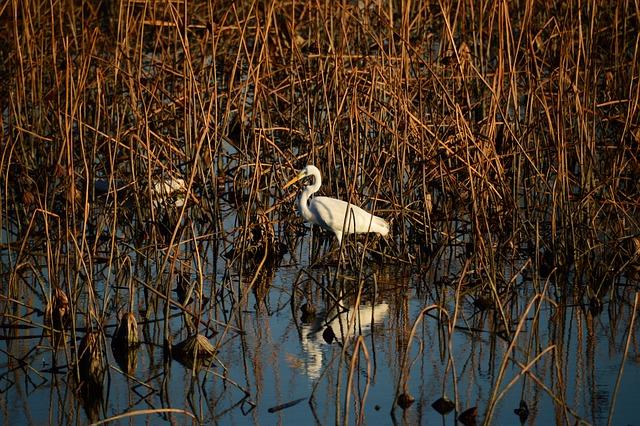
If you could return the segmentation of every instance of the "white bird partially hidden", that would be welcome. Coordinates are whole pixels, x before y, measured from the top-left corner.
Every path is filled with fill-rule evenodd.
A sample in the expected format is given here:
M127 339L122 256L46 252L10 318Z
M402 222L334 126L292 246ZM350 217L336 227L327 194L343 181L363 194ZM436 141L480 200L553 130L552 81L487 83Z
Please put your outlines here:
M307 165L297 176L285 184L284 189L296 182L306 177L312 176L314 180L313 184L306 186L300 195L298 201L300 213L304 219L334 233L340 246L344 235L355 233L367 233L371 232L386 236L389 232L389 225L387 221L366 211L359 207L341 200L329 197L319 196L310 199L311 195L318 191L322 183L321 174L318 168L312 165Z

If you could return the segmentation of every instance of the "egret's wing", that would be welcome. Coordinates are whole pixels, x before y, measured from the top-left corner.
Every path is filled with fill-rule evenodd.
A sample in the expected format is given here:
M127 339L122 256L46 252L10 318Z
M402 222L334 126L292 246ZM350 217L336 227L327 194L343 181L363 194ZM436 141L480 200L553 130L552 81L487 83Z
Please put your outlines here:
M345 213L347 209L347 203L341 200L329 197L320 196L312 199L309 203L309 209L314 217L312 218L313 222L322 227L333 232L342 231L344 222Z
M354 233L376 232L386 236L389 231L389 225L385 220L370 213L357 206L335 198L320 196L312 199L309 204L309 208L313 216L312 221L322 227L333 232ZM349 207L349 217L345 228L345 214Z

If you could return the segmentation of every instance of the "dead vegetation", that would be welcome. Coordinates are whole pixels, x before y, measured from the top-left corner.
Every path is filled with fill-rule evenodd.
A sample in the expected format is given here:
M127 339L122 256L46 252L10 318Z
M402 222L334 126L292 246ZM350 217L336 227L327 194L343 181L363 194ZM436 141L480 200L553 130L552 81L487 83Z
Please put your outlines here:
M279 188L304 164L315 164L323 171L323 193L371 208L392 222L391 239L350 238L346 261L332 270L332 285L341 285L338 270L354 272L362 292L368 264L403 265L423 275L415 290L449 314L441 319L451 338L465 300L472 300L479 313L492 312L491 332L526 348L525 353L507 351L504 360L522 363L522 377L530 377L528 362L541 355L567 362L555 339L534 349L534 335L523 336L518 325L541 309L576 306L597 317L605 308L634 335L635 295L638 286L640 229L639 14L631 2L383 2L377 1L329 2L85 1L59 2L11 0L0 5L0 125L0 274L4 283L0 306L5 330L25 326L69 335L58 362L103 374L107 327L115 327L120 312L126 312L116 334L127 347L152 335L164 343L197 337L209 357L242 336L250 296L266 301L275 272L284 259L305 264L326 262L323 235L315 231L312 250L305 249L307 231L293 209L293 194ZM578 418L563 399L561 376L549 392L568 420ZM353 352L343 351L353 366L368 354L365 341L358 341ZM500 397L498 379L491 399L478 415L489 420ZM397 392L405 392L410 367L403 366ZM217 378L251 394L225 374ZM365 397L354 407L361 422ZM44 324L33 316L38 310L46 312ZM73 350L81 335L85 350ZM177 309L180 327L170 320ZM176 282L183 297L173 296Z

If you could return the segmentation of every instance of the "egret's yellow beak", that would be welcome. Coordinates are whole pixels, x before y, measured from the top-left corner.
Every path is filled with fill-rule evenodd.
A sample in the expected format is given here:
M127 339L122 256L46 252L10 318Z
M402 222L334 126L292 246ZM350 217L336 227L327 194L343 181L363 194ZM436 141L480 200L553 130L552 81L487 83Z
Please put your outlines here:
M307 175L303 172L305 171L300 171L297 176L292 179L285 184L282 189L285 189L290 186L294 183L305 177Z

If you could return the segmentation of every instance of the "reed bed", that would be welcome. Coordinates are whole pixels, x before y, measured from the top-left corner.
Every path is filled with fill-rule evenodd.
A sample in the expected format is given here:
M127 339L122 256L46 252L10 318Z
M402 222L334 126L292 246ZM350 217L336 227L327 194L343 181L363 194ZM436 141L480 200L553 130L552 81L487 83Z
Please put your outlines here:
M639 12L634 2L467 2L453 1L261 2L137 0L68 2L11 0L0 5L0 124L0 275L4 284L0 304L4 336L20 337L23 326L40 336L58 368L65 365L78 383L103 381L104 372L133 377L138 350L155 357L144 342L162 342L168 359L177 342L197 342L220 369L205 373L243 395L242 404L252 404L252 380L232 377L218 351L235 344L244 355L246 374L262 365L244 339L252 298L266 307L276 272L281 264L319 264L331 279L318 278L305 267L291 292L292 306L306 298L332 307L345 297L357 308L377 298L371 284L385 279L386 268L372 269L370 264L391 265L416 277L412 289L430 308L409 319L402 286L394 286L401 371L392 400L406 393L413 356L428 349L413 345L421 321L440 321L443 340L435 343L456 386L452 336L460 328L485 329L507 345L487 406L480 409L480 418L489 423L504 390L526 380L553 397L559 423L583 420L562 393L568 371L563 327L576 306L593 318L605 311L625 331L626 352L638 334L635 319L640 261L640 129ZM360 205L391 221L393 235L385 240L370 235L349 239L344 258L336 262L333 239L314 229L312 244L294 208L294 193L280 188L304 164L316 164L324 174L322 193ZM375 356L367 339L355 338L341 350L334 421L365 423L364 409ZM128 320L119 330L118 371L105 366L106 349L120 317ZM553 380L545 385L532 369L541 358L552 360ZM547 342L538 337L540 311L555 311ZM90 422L110 417L101 401L84 411ZM504 384L506 365L520 365L516 381ZM480 313L470 323L461 319L470 300ZM169 417L173 407L140 411ZM32 352L14 360L33 364ZM203 420L198 410L179 412ZM455 389L456 412L464 411ZM83 369L99 372L83 378ZM170 396L163 383L158 393Z

